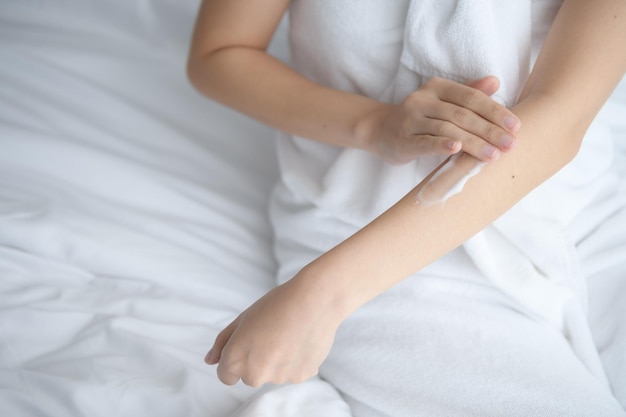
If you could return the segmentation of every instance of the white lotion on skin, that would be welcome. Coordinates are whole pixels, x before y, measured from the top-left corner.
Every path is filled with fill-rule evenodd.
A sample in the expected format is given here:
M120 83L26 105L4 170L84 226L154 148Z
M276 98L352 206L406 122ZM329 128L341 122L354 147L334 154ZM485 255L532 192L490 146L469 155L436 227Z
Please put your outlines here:
M486 162L481 161L466 153L461 152L452 156L426 183L418 192L416 198L417 202L425 206L438 205L442 205L451 197L461 192L469 179L478 174Z

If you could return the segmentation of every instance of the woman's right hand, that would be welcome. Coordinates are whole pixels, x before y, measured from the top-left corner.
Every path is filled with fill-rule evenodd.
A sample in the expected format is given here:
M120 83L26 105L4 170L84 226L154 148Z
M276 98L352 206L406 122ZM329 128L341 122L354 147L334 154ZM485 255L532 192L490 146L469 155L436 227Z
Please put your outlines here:
M299 383L316 375L321 364L330 351L337 329L346 315L341 309L335 307L333 288L315 284L321 279L317 275L306 272L306 268L290 281L273 289L247 309L219 334L205 360L210 365L218 364L218 377L224 383L230 385L237 383L241 379L245 384L255 387L268 383L276 384Z
M449 155L463 151L483 161L489 161L497 159L502 151L509 151L515 144L515 133L520 129L520 121L512 112L489 97L499 89L499 81L496 77L490 76L463 85L447 79L433 78L398 104L394 105L384 105L380 110L369 114L363 122L370 150L386 161L395 164L407 163L423 155Z

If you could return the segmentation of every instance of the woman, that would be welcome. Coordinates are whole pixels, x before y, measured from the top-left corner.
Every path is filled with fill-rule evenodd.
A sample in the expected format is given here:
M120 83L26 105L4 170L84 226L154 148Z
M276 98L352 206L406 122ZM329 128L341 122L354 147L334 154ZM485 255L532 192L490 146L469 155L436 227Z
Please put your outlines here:
M205 361L218 365L218 377L228 385L241 379L250 386L301 382L319 373L340 390L357 415L486 415L573 415L623 416L624 397L616 398L600 379L587 378L589 371L567 345L567 336L549 329L511 298L499 293L459 246L496 220L576 157L590 125L626 70L626 3L620 0L543 2L556 13L540 53L513 106L508 109L489 98L500 88L498 79L485 74L465 84L418 74L416 90L389 93L386 88L396 77L406 35L405 16L417 2L302 0L291 1L293 71L264 52L290 1L286 0L205 0L200 8L189 59L189 78L202 93L291 135L279 142L282 178L273 202L281 284L245 311L219 335ZM421 204L418 197L428 184L437 186L437 159L430 155L460 155L449 169L460 180L476 160L487 163L464 182L442 185L436 204ZM520 366L502 372L503 358L514 355ZM496 325L482 323L494 315L502 316ZM508 334L503 340L494 337L493 327ZM488 382L494 381L487 395L478 395ZM612 391L624 392L609 375ZM345 26L358 29L348 34ZM462 316L473 317L469 325Z

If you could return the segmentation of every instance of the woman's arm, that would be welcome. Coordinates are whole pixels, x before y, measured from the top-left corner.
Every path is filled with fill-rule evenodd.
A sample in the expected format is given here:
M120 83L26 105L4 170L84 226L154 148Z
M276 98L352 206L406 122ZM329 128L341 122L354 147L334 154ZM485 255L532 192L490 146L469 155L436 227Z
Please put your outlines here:
M487 165L467 183L463 191L450 198L444 206L416 204L416 194L425 183L421 183L404 198L366 227L306 267L292 280L263 297L221 333L207 359L208 363L219 363L218 374L224 383L234 383L240 378L252 386L268 382L299 381L314 374L329 350L338 325L357 308L411 274L450 251L499 217L523 197L569 162L576 154L586 130L623 75L626 67L626 2L619 0L588 1L584 0L565 0L552 27L534 70L514 111L523 123L516 150Z
M582 0L566 0L557 16L534 69L524 89L520 101L513 109L524 125L517 136L519 140L516 151L488 164L468 182L463 191L447 201L445 205L425 207L416 204L415 195L424 183L368 226L320 260L324 270L346 269L359 278L335 280L335 287L346 285L343 291L335 290L341 300L352 299L351 310L448 252L491 223L531 191L571 161L578 151L584 134L597 113L621 79L626 69L626 2L619 0L588 1ZM359 266L363 266L361 271L354 271Z
M498 83L494 76L468 86L441 79L434 79L398 105L387 105L363 96L324 87L307 79L267 53L266 49L279 22L289 4L289 0L204 0L199 11L188 61L188 76L195 87L206 95L271 126L289 133L339 146L362 149L378 155L391 162L400 163L411 161L421 154L454 154L462 149L485 161L497 159L500 150L506 151L512 147L515 132L519 129L519 121L512 112L489 98L498 88Z

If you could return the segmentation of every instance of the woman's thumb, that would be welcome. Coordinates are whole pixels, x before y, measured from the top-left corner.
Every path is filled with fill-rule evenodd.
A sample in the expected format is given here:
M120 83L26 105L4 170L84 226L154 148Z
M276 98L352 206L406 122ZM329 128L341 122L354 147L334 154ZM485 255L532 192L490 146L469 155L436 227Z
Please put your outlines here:
M210 350L205 357L205 363L210 365L214 365L218 363L220 359L222 351L224 347L230 338L235 329L237 325L238 320L236 320L231 323L217 336L213 346Z
M498 78L494 76L488 76L483 78L467 82L466 85L473 88L481 91L489 96L493 95L500 87L500 82Z

